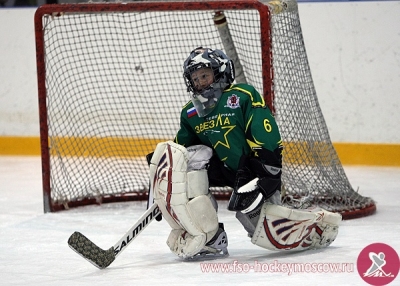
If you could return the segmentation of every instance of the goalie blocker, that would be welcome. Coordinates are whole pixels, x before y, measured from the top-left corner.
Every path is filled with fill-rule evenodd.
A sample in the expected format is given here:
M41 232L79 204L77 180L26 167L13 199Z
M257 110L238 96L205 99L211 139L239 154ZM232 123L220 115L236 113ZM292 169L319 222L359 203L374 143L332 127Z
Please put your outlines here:
M151 186L154 192L154 198L164 217L172 229L167 241L169 248L180 257L187 259L191 259L199 255L227 255L227 238L222 224L218 223L217 210L217 203L209 191L208 177L206 167L212 155L212 150L204 145L191 146L188 149L171 141L158 144L151 160L150 169ZM334 241L338 233L339 224L342 219L341 215L318 208L310 210L301 210L291 209L280 205L280 194L278 190L272 196L257 203L257 207L236 212L236 216L247 231L252 243L261 247L271 250L300 250L327 247ZM248 194L258 201L260 196L253 196L252 191L257 191L257 179L248 182L252 186L244 186Z

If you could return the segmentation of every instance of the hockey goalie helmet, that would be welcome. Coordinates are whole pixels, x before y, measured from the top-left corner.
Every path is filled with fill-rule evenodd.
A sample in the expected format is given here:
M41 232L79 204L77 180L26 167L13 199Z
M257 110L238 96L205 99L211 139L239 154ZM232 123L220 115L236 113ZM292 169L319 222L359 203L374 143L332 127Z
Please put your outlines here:
M183 67L184 71L183 76L188 90L191 94L191 99L199 117L203 117L209 114L216 106L225 88L232 84L235 76L233 63L222 51L217 49L213 50L212 49L199 47L191 52L189 56L184 63Z

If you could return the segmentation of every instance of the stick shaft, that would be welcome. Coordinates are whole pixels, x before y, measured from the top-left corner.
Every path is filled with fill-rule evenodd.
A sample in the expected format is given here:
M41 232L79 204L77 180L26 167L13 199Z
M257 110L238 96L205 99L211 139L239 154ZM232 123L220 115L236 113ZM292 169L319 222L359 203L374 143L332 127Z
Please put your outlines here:
M126 233L114 246L114 252L115 256L118 256L125 248L125 247L133 241L150 223L160 212L160 211L157 205L153 203L146 211L138 220Z
M107 250L103 250L96 245L89 239L79 232L74 232L68 240L68 245L77 253L97 267L103 269L110 265L115 259L126 247L129 244L146 228L154 218L160 214L160 210L156 204L152 204L146 211L138 220L123 236L115 245Z

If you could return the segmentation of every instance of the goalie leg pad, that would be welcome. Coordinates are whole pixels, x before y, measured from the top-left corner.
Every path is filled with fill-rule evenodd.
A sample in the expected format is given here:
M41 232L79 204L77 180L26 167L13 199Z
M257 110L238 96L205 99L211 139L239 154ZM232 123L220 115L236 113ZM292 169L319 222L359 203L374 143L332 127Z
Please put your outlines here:
M331 212L318 207L311 211L315 212L317 216L317 221L316 234L313 238L313 242L312 247L317 249L329 246L336 238L338 234L339 225L342 220L342 216L340 214Z
M163 215L173 229L183 228L176 214L180 207L178 206L184 206L188 203L189 199L199 196L208 194L208 183L206 170L195 170L188 172L188 165L190 157L186 148L171 141L167 141L158 144L155 150L150 163L150 177L151 189L153 190L155 202L158 204ZM191 157L200 160L203 165L206 159L203 154L206 149L201 148L201 157L197 156L200 153L190 152ZM182 209L180 213L186 213Z
M323 218L322 211L318 212L312 212L304 210L299 210L291 209L281 206L265 203L262 208L259 220L252 238L252 243L270 250L304 250L314 248L326 247L333 241L337 234L338 224L334 225L338 220L329 220L329 223L323 222Z
M202 232L207 234L208 240L212 238L216 232L218 228L218 220L217 213L209 197L205 195L201 195L189 201L186 207L189 213L189 216L192 217L194 224L198 226L202 231Z
M204 195L197 197L188 202L186 206L175 206L177 207L175 212L180 221L182 229L173 229L167 241L167 244L174 253L183 258L191 257L200 252L204 249L206 244L217 232L219 227L217 215L216 211L209 197Z
M202 250L206 243L206 235L202 234L194 236L189 234L189 233L182 229L178 229L176 230L172 230L167 240L167 244L172 252L183 258L191 257Z
M167 240L167 244L173 252L179 256L184 258L192 256L201 251L205 245L216 233L219 227L216 209L213 203L212 198L209 194L207 173L206 170L188 170L189 157L186 148L171 141L158 144L151 161L150 170L150 179L154 193L155 201L160 208L163 216L170 225L172 230ZM200 165L204 165L204 156L200 156L202 161ZM199 166L199 164L190 164L193 166ZM198 158L198 156L192 156L192 158Z
M185 204L188 200L186 194L186 174L188 157L186 149L182 146L176 144L171 141L167 141L158 144L151 159L150 166L150 174L149 172L151 188L154 193L154 199L159 207L162 214L172 229L180 229L182 228L171 206L174 204Z

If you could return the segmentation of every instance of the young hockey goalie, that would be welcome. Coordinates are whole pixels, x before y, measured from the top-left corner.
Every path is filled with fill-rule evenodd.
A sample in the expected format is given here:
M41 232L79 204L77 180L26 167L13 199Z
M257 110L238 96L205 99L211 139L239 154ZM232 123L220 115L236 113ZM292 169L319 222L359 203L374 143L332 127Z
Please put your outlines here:
M218 222L217 203L209 191L209 186L231 186L233 190L227 209L236 213L236 217L243 226L254 244L270 250L302 250L329 246L337 236L341 215L317 208L312 210L297 210L282 206L280 197L282 158L282 143L278 127L271 112L255 88L246 84L234 84L234 67L232 61L220 50L215 50L200 47L192 51L184 63L184 79L192 100L182 108L180 127L174 140L158 144L151 159L150 170L150 179L155 201L159 207L163 216L172 229L166 243L172 251L180 257L188 260L206 256L216 257L228 255L228 239L222 223Z

